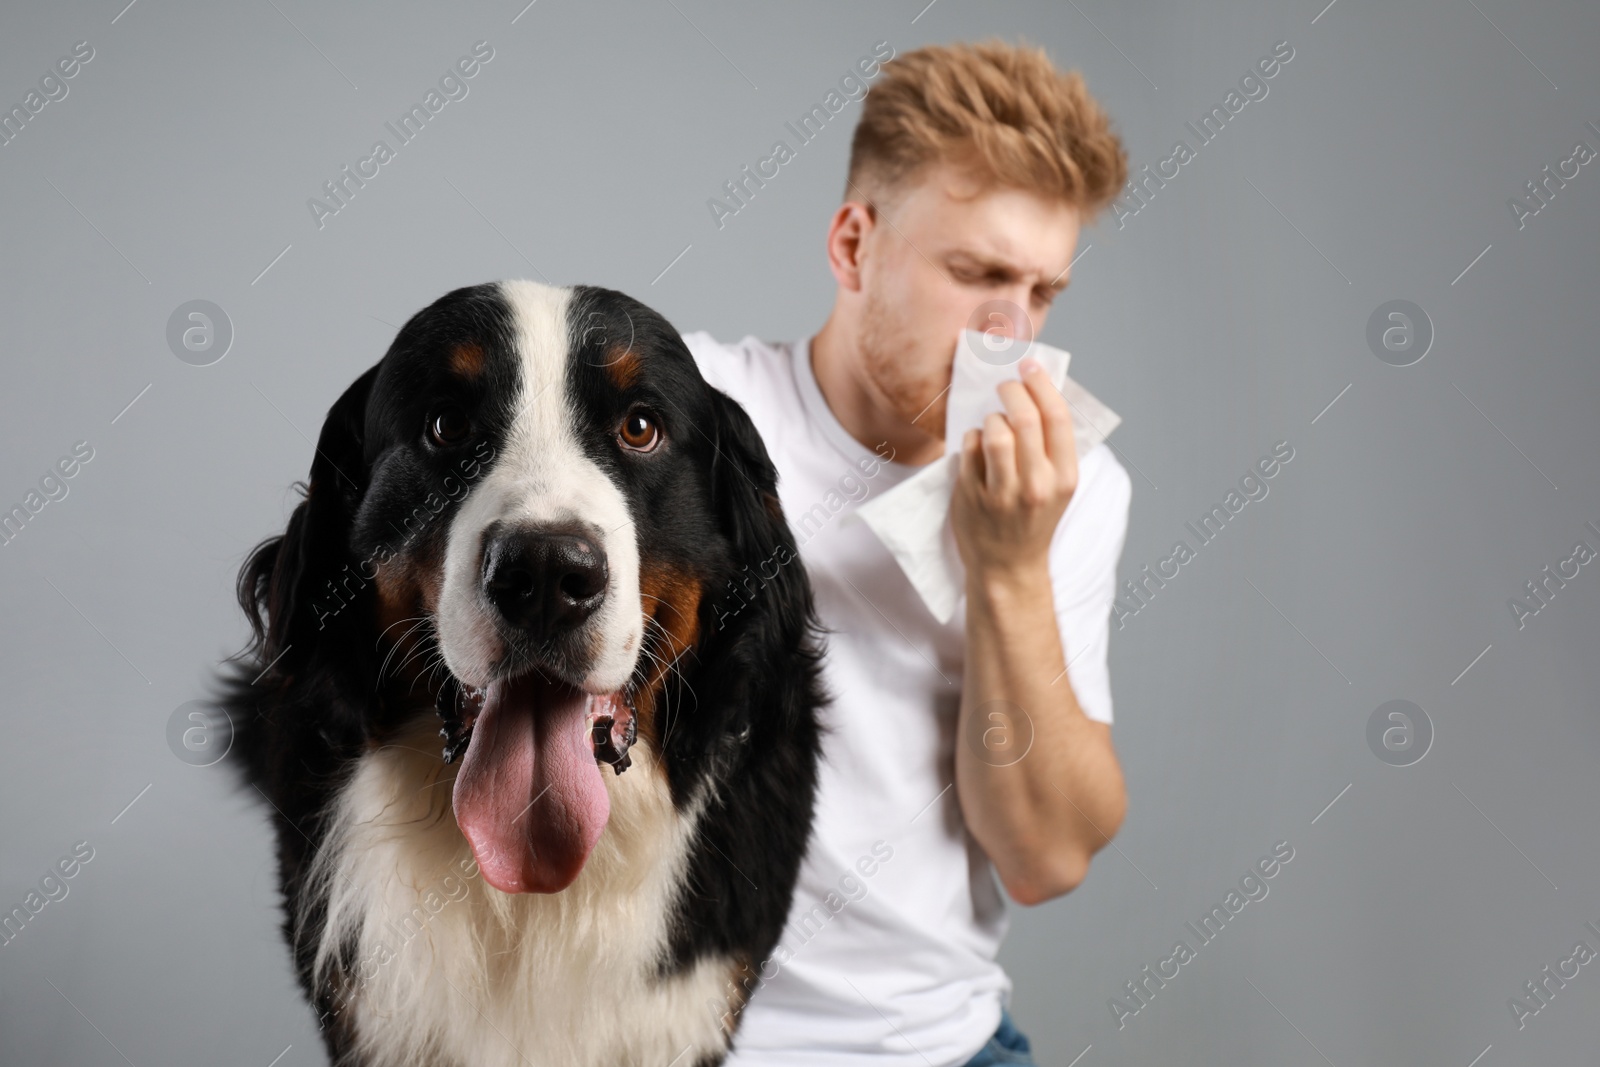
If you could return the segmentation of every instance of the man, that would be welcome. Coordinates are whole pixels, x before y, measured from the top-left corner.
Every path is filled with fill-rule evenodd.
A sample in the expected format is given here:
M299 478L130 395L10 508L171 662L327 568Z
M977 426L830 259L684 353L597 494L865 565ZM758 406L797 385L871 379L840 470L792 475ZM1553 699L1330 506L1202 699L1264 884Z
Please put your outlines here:
M1062 74L1040 50L996 44L924 48L889 62L866 98L853 142L845 199L831 220L826 250L838 287L830 318L809 343L720 345L704 332L685 336L704 374L749 410L780 473L779 488L828 631L825 679L832 694L816 822L783 941L752 979L730 1063L739 1067L1028 1063L1027 1042L1008 1019L1010 981L995 960L1007 916L991 870L1016 902L1033 905L1072 890L1122 821L1126 795L1110 735L1112 712L1106 657L1115 572L1126 529L1130 479L1105 445L1076 456L1070 409L1045 372L1023 359L1021 379L1000 386L1005 409L964 439L950 519L966 572L964 609L940 626L872 531L851 513L863 498L886 490L944 454L945 402L958 333L982 306L1006 300L1039 327L1068 279L1081 224L1113 199L1126 178L1123 148L1076 74ZM994 759L990 732L1018 732L1004 741L1025 755Z

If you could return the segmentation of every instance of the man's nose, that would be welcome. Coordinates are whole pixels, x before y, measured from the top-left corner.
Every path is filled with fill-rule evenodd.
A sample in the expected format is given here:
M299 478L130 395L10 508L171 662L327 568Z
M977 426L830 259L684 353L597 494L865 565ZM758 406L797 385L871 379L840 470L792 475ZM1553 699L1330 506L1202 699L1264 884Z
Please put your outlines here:
M482 569L482 587L488 600L508 623L537 637L553 636L577 627L601 605L607 585L608 569L604 552L592 538L569 529L515 528L494 533L485 544Z
M1036 336L1041 317L1034 314L1030 309L1032 289L1030 284L1021 283L1002 291L976 308L970 318L968 327L995 338L1031 340Z

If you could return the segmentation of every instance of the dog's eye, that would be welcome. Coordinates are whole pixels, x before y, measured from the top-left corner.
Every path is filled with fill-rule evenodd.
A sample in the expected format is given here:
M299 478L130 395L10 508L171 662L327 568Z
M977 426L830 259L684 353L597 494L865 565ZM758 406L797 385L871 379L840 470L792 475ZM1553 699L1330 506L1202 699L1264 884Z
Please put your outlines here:
M470 421L464 412L458 407L448 406L437 410L429 417L427 430L430 441L439 447L450 447L460 444L469 437L472 429Z
M625 416L617 432L618 440L628 449L639 452L651 452L659 445L661 433L648 412L636 408Z

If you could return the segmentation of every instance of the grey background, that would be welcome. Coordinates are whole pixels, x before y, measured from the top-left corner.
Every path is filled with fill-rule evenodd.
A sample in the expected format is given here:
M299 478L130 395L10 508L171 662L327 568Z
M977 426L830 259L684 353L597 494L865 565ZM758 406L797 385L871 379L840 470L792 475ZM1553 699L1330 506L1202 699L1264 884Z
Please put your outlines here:
M832 300L822 238L841 186L855 104L719 232L704 203L881 39L903 52L923 43L1024 33L1085 75L1118 121L1135 167L1158 160L1278 40L1292 43L1293 62L1124 229L1102 220L1042 338L1075 352L1074 374L1127 419L1113 438L1135 480L1124 574L1153 563L1278 440L1294 445L1294 461L1111 641L1117 736L1132 799L1125 828L1076 893L1015 916L1004 960L1017 982L1013 1008L1046 1063L1446 1064L1564 1063L1593 1059L1600 964L1587 967L1519 1033L1506 1001L1600 922L1594 783L1600 566L1590 565L1519 631L1506 602L1600 523L1596 280L1600 163L1591 163L1519 232L1505 201L1582 139L1600 149L1600 10L1592 5L1459 0L1196 4L732 4L702 0L425 4L329 6L294 1L8 4L0 18L0 102L9 107L78 39L97 56L0 156L1 504L13 504L79 439L96 456L0 555L0 636L6 693L0 779L0 904L9 909L74 841L89 840L96 857L0 956L0 1058L7 1064L322 1063L322 1050L279 943L268 830L258 803L167 750L166 721L245 635L230 589L247 547L282 526L327 405L383 351L402 319L453 286L513 275L608 284L646 299L682 328L790 339L819 327ZM496 51L471 86L320 232L304 204L480 38ZM1279 839L1296 858L1120 1032L1106 1004ZM164 343L168 314L192 298L222 305L237 332L226 359L202 369L178 361ZM1370 312L1392 298L1417 302L1435 325L1432 351L1410 368L1380 363L1364 342ZM1368 715L1393 698L1424 707L1436 736L1420 764L1386 766L1366 746Z

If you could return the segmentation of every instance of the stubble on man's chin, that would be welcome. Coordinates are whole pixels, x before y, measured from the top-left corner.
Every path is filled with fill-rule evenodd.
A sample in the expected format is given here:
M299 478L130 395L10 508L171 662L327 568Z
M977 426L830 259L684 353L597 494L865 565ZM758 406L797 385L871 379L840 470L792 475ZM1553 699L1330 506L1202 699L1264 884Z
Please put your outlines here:
M906 350L906 339L914 334L896 321L894 314L884 302L869 295L863 329L859 343L864 369L872 385L900 419L938 438L943 437L948 386L950 382L949 368L929 370L925 356Z

